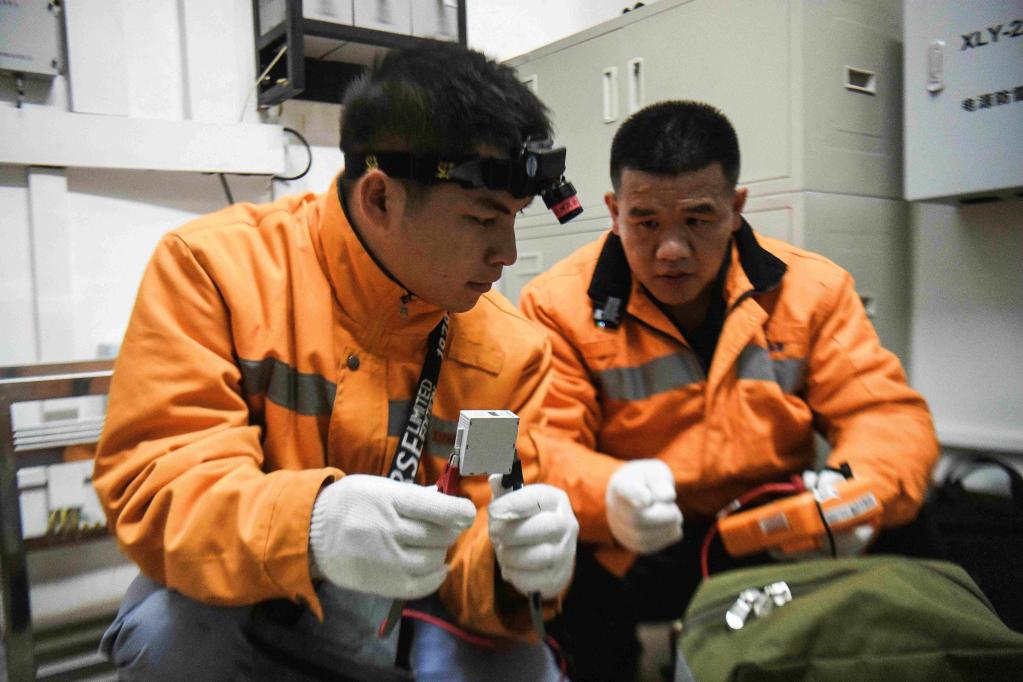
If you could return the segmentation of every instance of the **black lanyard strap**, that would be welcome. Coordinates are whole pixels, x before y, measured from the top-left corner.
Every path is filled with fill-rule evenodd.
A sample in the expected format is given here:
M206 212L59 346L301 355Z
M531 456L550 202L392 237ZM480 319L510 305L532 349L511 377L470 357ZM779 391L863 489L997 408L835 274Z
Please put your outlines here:
M427 341L427 354L416 387L404 428L401 432L388 476L392 479L401 482L414 482L418 470L422 452L425 447L432 406L444 354L449 326L449 315L445 314L443 318L431 332Z

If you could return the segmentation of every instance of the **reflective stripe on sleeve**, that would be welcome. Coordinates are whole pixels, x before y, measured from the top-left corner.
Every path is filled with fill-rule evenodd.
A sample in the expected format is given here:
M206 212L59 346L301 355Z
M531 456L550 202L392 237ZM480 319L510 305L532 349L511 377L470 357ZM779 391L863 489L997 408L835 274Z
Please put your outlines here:
M754 345L748 345L740 355L736 372L739 379L770 381L777 383L786 394L794 394L803 387L805 376L805 361L799 358L791 359L772 359L767 349Z
M271 402L301 414L310 416L327 415L331 413L336 392L336 384L317 374L307 374L299 372L285 363L275 358L266 358L258 361L240 359L239 363L242 375L242 387L247 395L265 394Z
M641 400L656 394L704 381L706 377L695 354L688 350L658 358L638 366L613 368L596 373L605 398L612 400L631 401Z

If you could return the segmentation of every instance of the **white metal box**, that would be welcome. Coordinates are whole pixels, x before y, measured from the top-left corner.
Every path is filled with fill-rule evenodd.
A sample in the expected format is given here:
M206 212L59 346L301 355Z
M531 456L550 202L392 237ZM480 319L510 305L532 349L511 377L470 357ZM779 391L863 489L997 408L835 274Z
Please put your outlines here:
M910 200L961 200L972 203L996 197L1023 197L1023 3L1019 0L995 0L964 2L960 0L904 0L905 197Z
M515 456L515 447L519 418L515 413L508 410L461 410L456 435L455 450L458 455L460 474L464 476L499 473L507 474L511 471Z
M60 57L58 43L59 23L56 18L60 7L44 0L22 0L18 2L0 2L0 70L6 70L31 76L54 77L60 72Z
M407 34L411 33L411 0L354 0L353 7L353 23L357 26L394 33Z

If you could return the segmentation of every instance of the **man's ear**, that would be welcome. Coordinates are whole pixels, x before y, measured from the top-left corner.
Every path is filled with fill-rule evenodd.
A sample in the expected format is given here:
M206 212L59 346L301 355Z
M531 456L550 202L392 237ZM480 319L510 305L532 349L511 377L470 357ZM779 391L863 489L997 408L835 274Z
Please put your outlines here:
M612 231L615 235L619 234L618 221L619 210L616 196L614 192L610 191L605 194L604 200L612 220Z
M733 211L733 224L732 233L741 228L742 220L741 214L744 208L748 195L748 188L744 187L737 187L734 194L732 207Z
M369 171L361 178L356 186L356 199L359 205L360 213L368 220L378 226L385 227L389 224L390 216L394 209L391 193L391 187L390 178L380 170L375 169Z

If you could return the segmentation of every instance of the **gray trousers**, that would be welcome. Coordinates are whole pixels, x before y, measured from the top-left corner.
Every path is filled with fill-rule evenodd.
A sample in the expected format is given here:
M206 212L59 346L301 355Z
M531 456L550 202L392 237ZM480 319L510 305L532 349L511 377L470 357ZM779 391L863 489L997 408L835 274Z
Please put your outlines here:
M129 588L116 617L101 641L101 650L116 666L121 680L187 680L375 680L458 680L558 681L560 672L551 652L542 644L516 643L492 651L472 645L431 624L415 620L410 655L411 672L395 667L398 629L379 639L375 632L389 610L390 600L340 588L325 581L316 589L326 616L321 624L310 611L279 602L240 607L215 606L196 601L140 575ZM408 605L443 616L443 611L435 597Z

